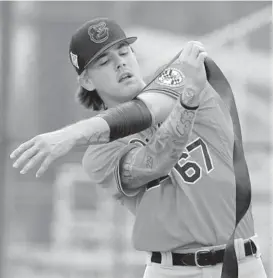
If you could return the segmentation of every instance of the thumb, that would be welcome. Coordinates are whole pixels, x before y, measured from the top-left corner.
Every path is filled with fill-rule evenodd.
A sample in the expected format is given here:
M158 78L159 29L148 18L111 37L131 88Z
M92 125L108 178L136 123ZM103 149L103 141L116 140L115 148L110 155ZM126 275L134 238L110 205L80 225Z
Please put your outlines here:
M197 59L198 63L204 63L205 58L209 55L208 54L207 52L200 52L200 53Z

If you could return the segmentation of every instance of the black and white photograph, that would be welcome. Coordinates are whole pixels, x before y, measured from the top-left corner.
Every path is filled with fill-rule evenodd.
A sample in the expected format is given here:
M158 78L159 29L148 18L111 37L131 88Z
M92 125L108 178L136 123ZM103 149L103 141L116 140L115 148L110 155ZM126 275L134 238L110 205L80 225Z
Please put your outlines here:
M273 278L273 147L272 48L272 1L0 1L0 278Z

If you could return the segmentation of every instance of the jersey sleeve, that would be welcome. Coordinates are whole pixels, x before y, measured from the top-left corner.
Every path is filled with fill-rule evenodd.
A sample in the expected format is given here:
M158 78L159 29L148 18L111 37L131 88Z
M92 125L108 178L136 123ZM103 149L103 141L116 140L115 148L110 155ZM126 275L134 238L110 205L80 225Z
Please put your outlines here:
M178 61L177 61L168 67L164 69L165 65L159 68L156 72L153 79L152 80L146 87L143 91L144 92L156 92L164 94L176 99L179 97L184 88L185 82L185 77L182 71L182 64Z
M141 190L140 188L134 189L123 189L120 179L119 174L119 163L122 157L128 152L137 146L134 144L126 144L118 140L115 141L107 144L99 145L93 145L88 148L82 160L83 168L90 178L92 183L106 189L109 194L116 199L120 199L124 196L129 197L133 197L137 195Z

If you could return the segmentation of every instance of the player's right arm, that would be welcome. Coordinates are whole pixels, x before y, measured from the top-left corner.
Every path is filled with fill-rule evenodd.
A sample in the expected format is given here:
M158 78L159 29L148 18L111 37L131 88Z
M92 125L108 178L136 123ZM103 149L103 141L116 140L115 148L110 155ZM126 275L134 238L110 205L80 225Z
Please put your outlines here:
M168 175L171 170L180 158L184 149L188 142L193 126L199 104L199 96L200 92L193 92L191 88L185 88L180 98L176 102L170 114L160 127L147 145L134 148L124 155L120 161L120 166L119 171L122 187L128 190L136 189L146 184L151 181L159 178ZM191 96L190 101L186 100L182 100L184 96ZM186 101L187 106L183 105Z

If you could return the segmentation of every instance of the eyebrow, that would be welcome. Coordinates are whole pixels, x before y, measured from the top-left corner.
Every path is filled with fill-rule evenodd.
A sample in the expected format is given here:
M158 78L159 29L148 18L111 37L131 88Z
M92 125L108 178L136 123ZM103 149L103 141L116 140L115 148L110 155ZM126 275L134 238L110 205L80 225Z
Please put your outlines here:
M96 63L97 62L102 58L107 56L109 53L109 51L107 50L104 52L96 58L94 62ZM120 50L122 47L130 45L126 42L121 42L116 49L116 50Z

